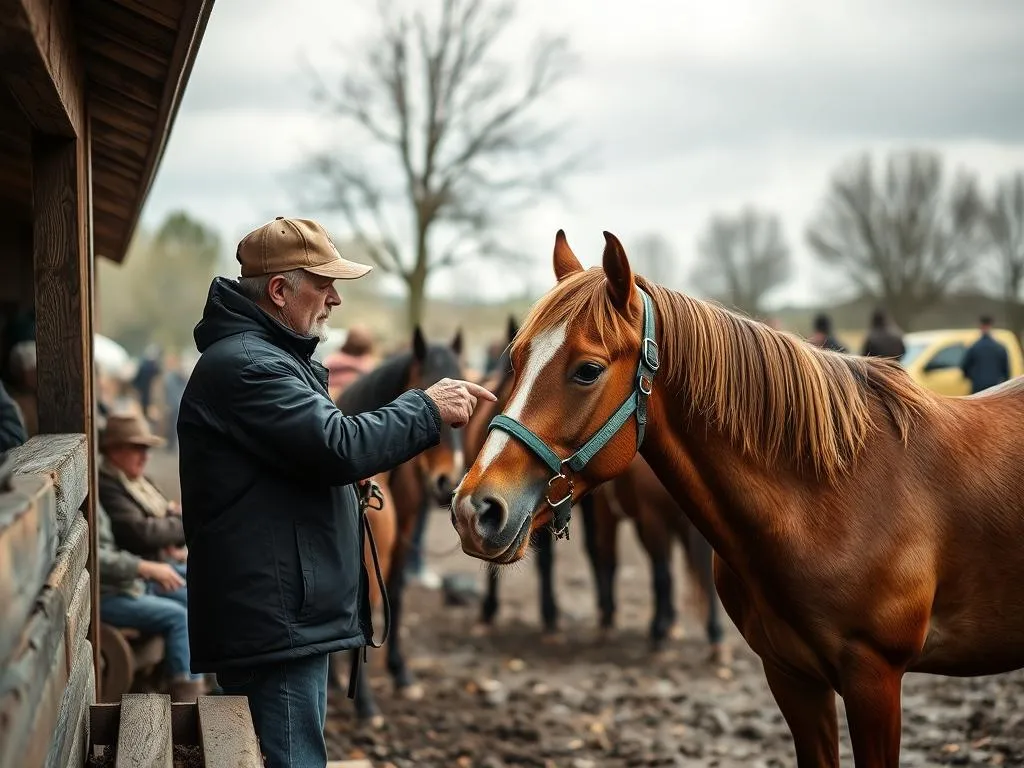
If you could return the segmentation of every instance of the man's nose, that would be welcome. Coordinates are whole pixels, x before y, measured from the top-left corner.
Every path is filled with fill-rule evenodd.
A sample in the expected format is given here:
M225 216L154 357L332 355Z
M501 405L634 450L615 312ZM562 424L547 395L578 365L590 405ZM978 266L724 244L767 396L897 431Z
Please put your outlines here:
M328 305L336 306L341 304L341 298L335 286L332 284L328 292L327 301Z

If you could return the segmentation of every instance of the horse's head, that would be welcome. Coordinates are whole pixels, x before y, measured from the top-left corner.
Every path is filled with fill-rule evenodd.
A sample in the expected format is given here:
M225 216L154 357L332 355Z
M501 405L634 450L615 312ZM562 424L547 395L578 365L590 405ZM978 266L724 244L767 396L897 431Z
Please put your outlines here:
M444 424L439 444L419 455L417 460L429 494L441 505L447 506L451 500L454 489L465 468L461 433ZM463 379L461 362L462 346L462 335L460 329L449 345L427 342L421 329L418 325L413 334L412 355L406 384L408 388L426 389L443 378Z
M645 294L638 289L620 241L607 232L603 267L584 271L560 230L554 246L554 269L558 284L532 309L510 350L514 374L511 396L503 414L495 418L483 447L453 498L452 518L466 554L499 563L512 563L525 555L532 531L550 521L558 534L567 527L570 506L593 487L625 470L636 453L646 419L647 400L658 365L653 310Z

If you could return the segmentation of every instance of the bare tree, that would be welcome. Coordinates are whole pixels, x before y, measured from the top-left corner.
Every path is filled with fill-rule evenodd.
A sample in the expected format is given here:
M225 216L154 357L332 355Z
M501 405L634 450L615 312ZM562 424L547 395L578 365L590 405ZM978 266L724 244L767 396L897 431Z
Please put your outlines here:
M630 260L634 271L655 283L670 288L674 288L679 272L679 266L676 254L670 243L661 235L657 233L646 233L637 238L629 250Z
M305 178L320 182L320 204L342 213L378 269L402 279L408 291L408 320L411 327L422 320L427 280L438 271L473 258L508 259L517 256L499 243L494 231L501 217L535 202L539 193L555 191L564 173L576 166L576 157L558 146L565 129L549 117L560 112L555 104L544 111L544 102L571 71L572 58L565 38L538 38L525 66L512 66L493 57L494 48L514 17L514 3L489 0L417 0L398 10L387 1L380 3L377 29L366 41L365 53L344 52L347 72L331 86L315 75L315 93L344 132L344 147L311 155L304 164Z
M691 278L700 290L752 317L757 317L761 311L764 297L771 290L786 281L790 274L790 251L785 243L781 224L777 215L748 206L734 216L718 215L712 216L703 235L698 242L698 261Z
M986 233L995 256L1002 284L1006 318L1011 329L1019 336L1024 330L1024 320L1020 304L1024 287L1024 173L1018 172L999 182L991 205L985 212Z
M917 314L935 303L972 272L981 249L980 230L983 206L974 176L959 172L948 194L944 196L941 158L931 152L909 151L889 156L884 177L876 180L870 157L866 155L835 173L820 213L807 229L807 242L823 262L842 267L852 281L867 295L888 308L897 324L907 329Z

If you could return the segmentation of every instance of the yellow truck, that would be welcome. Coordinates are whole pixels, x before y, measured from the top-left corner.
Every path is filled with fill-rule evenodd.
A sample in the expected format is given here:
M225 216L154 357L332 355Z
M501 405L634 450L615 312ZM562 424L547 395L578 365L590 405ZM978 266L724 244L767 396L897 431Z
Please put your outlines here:
M906 351L900 362L915 380L930 390L943 395L961 396L970 395L970 383L963 375L960 365L967 348L979 338L979 331L975 329L950 329L906 333L903 338ZM1008 349L1011 378L1024 374L1024 356L1020 342L1012 332L1004 329L992 329L991 335Z

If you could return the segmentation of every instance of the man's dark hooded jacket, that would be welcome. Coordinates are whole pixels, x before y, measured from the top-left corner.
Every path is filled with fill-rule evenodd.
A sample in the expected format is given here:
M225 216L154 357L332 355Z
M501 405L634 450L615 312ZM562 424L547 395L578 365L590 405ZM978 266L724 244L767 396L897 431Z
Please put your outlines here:
M203 672L332 652L367 645L371 632L357 493L354 483L398 465L439 442L441 423L438 408L422 390L408 391L382 409L351 417L342 414L327 395L327 370L310 358L318 339L293 333L240 293L235 282L216 277L194 337L201 355L182 398L178 422L183 521L188 549L189 628L192 672Z

